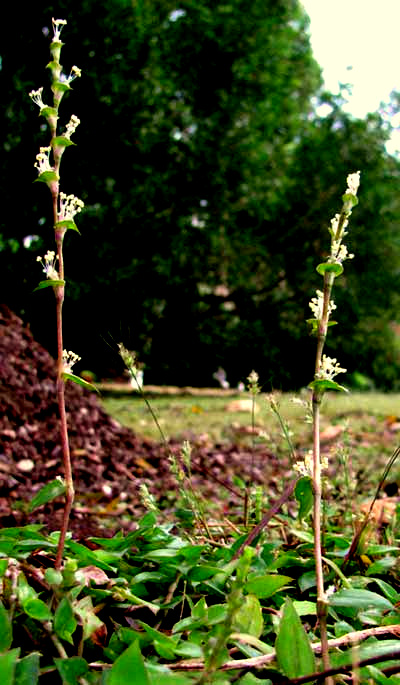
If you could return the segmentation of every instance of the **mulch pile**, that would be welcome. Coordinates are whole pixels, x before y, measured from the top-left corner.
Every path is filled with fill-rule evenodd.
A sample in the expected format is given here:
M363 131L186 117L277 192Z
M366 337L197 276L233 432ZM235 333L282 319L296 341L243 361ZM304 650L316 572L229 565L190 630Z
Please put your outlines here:
M22 525L28 522L43 523L51 530L59 527L63 505L62 498L31 513L27 512L27 503L44 484L63 474L56 395L56 363L44 348L35 341L28 327L4 305L0 306L0 526ZM139 496L139 485L144 482L159 501L172 510L176 504L177 488L169 467L168 453L180 454L180 445L172 442L167 446L142 438L107 415L95 393L88 392L70 381L65 388L70 444L75 482L76 498L71 526L74 535L80 537L90 534L111 534L120 528L129 528L144 511ZM232 504L241 507L240 495L232 484L236 475L244 479L251 476L252 482L268 482L274 492L279 468L274 455L264 448L240 448L234 445L212 445L194 437L193 452L193 482L208 498L225 503L226 509L232 512Z

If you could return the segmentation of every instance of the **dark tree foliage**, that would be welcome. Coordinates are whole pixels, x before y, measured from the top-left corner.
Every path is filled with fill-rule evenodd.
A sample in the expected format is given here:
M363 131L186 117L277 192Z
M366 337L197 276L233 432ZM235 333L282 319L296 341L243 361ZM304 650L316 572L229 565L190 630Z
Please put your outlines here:
M10 27L1 27L3 156L0 166L3 200L0 261L2 286L6 303L26 317L38 339L54 352L55 339L52 292L31 293L40 277L34 256L52 248L50 199L47 189L34 181L33 161L40 145L48 143L48 133L27 95L30 89L48 85L47 64L51 16L67 18L62 59L66 71L76 63L84 72L59 111L66 121L73 112L82 122L73 138L78 146L67 151L62 162L62 189L83 198L87 207L79 219L80 234L66 235L66 265L65 344L83 357L83 364L101 375L120 370L115 344L121 340L137 352L146 366L146 382L208 385L217 366L224 366L234 383L256 368L266 386L295 387L310 380L313 346L306 332L307 303L319 283L314 269L329 240L323 229L339 206L347 172L362 169L362 202L354 214L355 231L350 243L358 258L348 266L340 290L340 323L331 341L345 351L349 369L357 347L356 368L377 377L376 358L388 365L381 334L393 319L394 301L390 284L397 277L398 249L394 228L400 210L393 190L399 166L384 153L384 133L378 118L354 122L334 107L331 116L321 121L311 116L312 97L320 86L319 69L312 57L307 32L308 20L297 0L232 0L224 4L209 0L115 0L101 3L85 0L78 6L70 0L54 4L43 1L31 4L17 17L17 6L10 8ZM21 245L25 235L41 236L28 250Z

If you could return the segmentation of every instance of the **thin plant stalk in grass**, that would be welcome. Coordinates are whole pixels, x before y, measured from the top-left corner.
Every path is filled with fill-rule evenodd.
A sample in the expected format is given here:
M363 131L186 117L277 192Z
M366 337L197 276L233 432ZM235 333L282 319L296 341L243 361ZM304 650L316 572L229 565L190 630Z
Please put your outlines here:
M189 442L185 441L181 449L180 461L170 449L167 438L161 426L157 416L143 390L140 374L135 353L130 351L121 343L118 344L119 353L130 375L132 387L136 389L144 401L160 434L161 440L169 455L169 460L171 473L175 476L185 502L191 509L198 525L203 527L208 538L212 540L212 535L208 526L200 496L195 490L192 485L191 464L191 446ZM150 502L144 493L148 503Z
M43 258L38 257L47 279L41 282L37 289L52 287L56 298L57 344L57 373L56 388L60 422L60 433L65 481L65 505L56 558L56 568L61 566L65 540L69 525L69 520L74 498L74 488L69 443L65 403L65 381L69 379L82 385L86 383L72 374L72 365L81 359L75 354L63 349L63 319L62 314L65 291L63 243L67 229L78 230L74 220L75 215L81 211L84 205L82 201L73 195L67 195L60 191L60 164L65 148L75 144L70 139L81 121L73 114L63 133L58 135L57 130L59 106L65 93L71 89L71 82L81 75L80 68L73 66L68 76L63 73L60 58L61 49L63 44L60 39L61 31L67 20L53 19L53 38L50 45L51 61L47 66L51 74L51 88L53 95L53 103L50 107L43 102L43 87L29 93L30 97L40 110L40 115L46 119L50 130L51 139L48 147L41 147L35 165L38 172L37 180L45 183L51 191L56 252L48 251Z
M336 307L331 297L334 281L343 271L343 262L352 257L343 241L347 233L346 228L353 208L357 203L357 193L361 174L357 172L347 176L347 188L342 198L343 204L341 212L332 219L329 230L331 238L330 252L326 261L317 267L317 271L323 278L323 291L317 290L316 295L309 304L315 318L308 320L317 339L314 380L310 385L312 393L313 437L312 474L314 497L313 515L314 537L314 550L317 585L317 610L320 627L323 665L325 670L330 669L329 659L326 621L327 617L328 600L324 588L323 564L321 536L321 508L322 498L321 475L322 469L320 447L320 409L323 396L327 390L346 390L333 379L337 374L347 371L341 368L336 359L329 358L323 353L328 329L334 322L330 320L331 313ZM331 685L333 681L330 677L326 679L327 685Z

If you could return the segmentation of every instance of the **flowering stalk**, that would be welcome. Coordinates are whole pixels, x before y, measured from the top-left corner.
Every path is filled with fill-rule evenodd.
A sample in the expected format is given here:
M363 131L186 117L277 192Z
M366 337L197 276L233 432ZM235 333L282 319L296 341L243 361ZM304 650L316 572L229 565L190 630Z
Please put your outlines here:
M331 238L330 253L326 261L318 266L317 270L323 278L323 291L317 290L316 295L309 304L315 318L308 320L317 339L314 380L309 386L312 390L313 437L312 474L314 496L313 513L314 539L314 551L317 585L317 610L320 627L323 664L325 670L330 669L329 660L327 630L327 618L328 600L324 588L321 535L321 510L322 498L321 475L322 467L320 448L320 407L324 393L327 389L346 390L334 380L335 376L346 371L336 360L323 354L328 328L335 323L329 317L336 308L331 296L334 279L343 272L343 262L355 256L349 253L343 240L347 233L346 229L353 208L357 203L357 192L360 180L360 171L347 176L347 190L342 198L343 204L341 212L332 219L329 230ZM333 683L332 678L326 678L327 685Z
M49 146L41 147L34 165L38 172L37 181L45 182L51 192L56 249L56 253L49 250L43 258L38 257L47 279L39 284L39 289L50 285L54 290L56 301L57 343L57 380L56 385L60 422L60 431L65 479L66 500L55 565L60 568L62 561L65 540L69 525L69 520L74 498L74 489L69 444L65 404L65 378L76 379L71 373L73 364L80 359L76 354L63 350L63 328L62 313L65 291L63 248L64 235L68 229L78 230L73 217L83 209L83 202L74 196L60 192L59 186L61 158L66 147L74 144L70 139L80 122L73 114L62 135L57 135L58 109L64 93L71 89L70 83L82 74L77 66L73 66L69 75L63 74L60 59L62 44L60 36L63 27L67 22L61 19L53 19L53 37L50 47L52 61L47 65L51 72L53 103L51 107L43 102L43 87L29 93L32 100L40 109L40 115L46 119L50 129L51 139Z

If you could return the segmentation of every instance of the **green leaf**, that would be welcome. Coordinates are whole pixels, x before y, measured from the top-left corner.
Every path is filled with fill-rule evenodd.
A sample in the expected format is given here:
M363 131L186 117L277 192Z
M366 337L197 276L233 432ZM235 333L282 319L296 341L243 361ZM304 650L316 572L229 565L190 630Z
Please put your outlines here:
M55 61L52 61L48 63L45 68L48 68L52 70L57 69L60 67L59 63ZM57 41L52 43L53 48L58 47L58 46L61 48L63 44L61 41Z
M146 671L149 679L148 681L149 685L193 685L193 680L170 670L166 667L159 664L148 662L146 665ZM105 684L109 685L109 683Z
M83 387L87 389L92 390L98 393L100 392L93 384L76 375L68 373L63 373L63 378Z
M34 180L34 184L36 182L43 182L47 184L59 181L59 177L57 173L52 170L48 170L50 171L45 171L39 174L39 176Z
M314 380L307 386L310 388L317 391L321 392L325 392L327 390L334 390L348 392L347 388L344 387L334 381L328 380Z
M200 645L189 641L185 641L179 643L175 650L175 654L185 658L190 658L194 659L197 658L201 659L204 658L204 654L203 650Z
M189 571L189 577L192 582L205 580L214 576L218 573L220 573L221 569L215 566L205 564L201 564L196 566Z
M47 621L52 619L52 615L47 605L43 601L38 598L30 598L23 603L23 608L26 614L32 618L41 621Z
M279 666L288 678L295 678L307 675L314 672L316 668L315 663L315 658L310 643L303 626L294 608L292 601L288 598L285 603L276 641L275 646Z
M369 641L357 647L357 658L360 660L365 660L376 657L382 657L382 662L395 650L399 650L399 641L391 639L392 640L381 640ZM345 652L332 652L331 657L331 662L333 667L338 667L351 664L354 657L354 652L350 649ZM393 660L392 663L396 663Z
M45 579L48 584L56 587L62 584L63 580L63 574L59 571L51 567L46 569L45 574Z
M34 292L45 288L50 287L64 286L65 284L65 280L54 280L48 279L44 281L41 281L38 285L34 290Z
M316 603L307 600L301 601L294 600L293 605L299 617L304 616L316 615L317 610Z
M309 514L312 509L313 505L314 497L312 485L312 478L306 476L299 479L296 484L294 492L296 499L299 504L299 508L298 517L301 522Z
M192 616L193 619L206 621L207 619L207 606L206 602L205 597L201 597L201 598L193 607L191 612Z
M327 262L319 264L316 268L317 272L322 276L326 273L334 273L336 277L342 274L344 270L342 265L337 263L336 263Z
M252 674L251 673L247 673L246 675L241 678L237 681L237 685L273 685L272 681L269 679L262 679L258 678Z
M393 609L393 604L383 596L371 591L363 589L343 589L333 594L329 600L329 604L334 607L349 607L358 610L378 609L383 611Z
M24 607L25 603L29 600L34 599L38 596L36 592L29 584L23 572L21 571L18 576L17 587L17 597L20 604Z
M55 226L57 228L64 228L67 230L73 230L79 233L80 233L75 222L71 219L66 219L56 223Z
M58 81L54 81L51 86L51 89L55 92L63 92L63 93L69 90L72 90L70 85L67 82L63 81L64 82Z
M55 136L51 141L51 145L53 148L58 146L63 147L69 147L67 146L75 145L75 143L73 142L68 138L64 136Z
M151 639L153 641L154 647L157 652L161 657L169 660L174 658L177 643L177 639L175 639L155 629L143 622L139 621L139 623L144 629L146 633Z
M88 666L86 660L80 657L76 656L67 659L55 658L54 661L58 671L61 676L63 685L79 685L81 681L77 680L88 673Z
M12 630L12 624L10 620L9 615L1 601L0 604L0 652L4 652L8 650L11 646L13 637Z
M224 622L227 618L227 604L216 604L209 607L207 614L207 622L209 626Z
M40 111L39 115L42 116L47 119L50 118L58 117L58 114L56 109L52 107L48 106L44 106Z
M379 669L374 666L367 666L365 670L370 677L371 681L377 685L391 685L396 682L390 678L386 677ZM400 682L400 678L399 680L397 682Z
M343 204L346 204L352 206L350 207L354 207L358 204L358 200L357 196L356 196L351 193L345 193L342 197Z
M264 624L260 603L257 597L252 594L244 596L240 607L233 613L232 620L232 630L236 632L249 634L259 638L263 632Z
M138 641L134 641L117 659L112 666L108 681L108 685L137 685L151 685L149 678L145 669L143 659L139 648Z
M270 597L287 585L292 582L292 578L285 575L267 574L268 575L259 576L248 580L245 586L246 591L255 595L259 598L263 598L264 599Z
M32 499L29 504L28 511L31 512L35 509L53 500L57 497L61 495L65 494L66 489L64 480L59 479L55 479L42 487Z
M4 653L5 654L0 654L0 671L1 681L2 685L14 685L14 676L17 659L19 655L20 650L17 648Z
M59 638L73 644L72 634L73 634L77 626L77 622L73 612L72 607L67 597L63 597L55 612L54 621L54 629Z
M17 661L15 673L15 685L37 685L39 678L39 674L40 656L38 652L31 652L31 653Z

